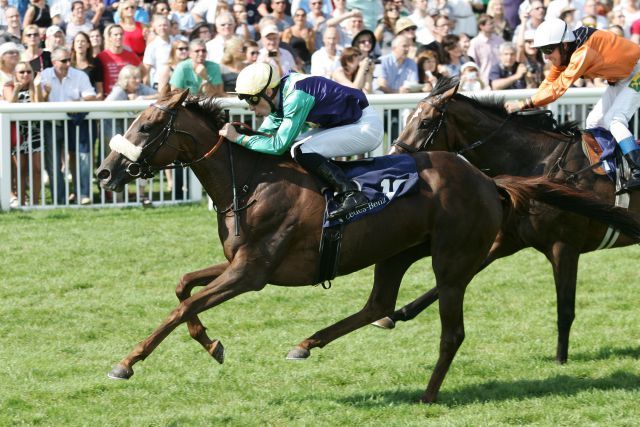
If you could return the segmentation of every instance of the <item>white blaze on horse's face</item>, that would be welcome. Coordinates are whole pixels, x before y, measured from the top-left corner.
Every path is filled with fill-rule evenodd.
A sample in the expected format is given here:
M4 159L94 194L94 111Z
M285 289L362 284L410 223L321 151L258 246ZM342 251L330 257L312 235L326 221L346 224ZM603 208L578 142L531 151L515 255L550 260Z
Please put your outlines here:
M418 107L411 118L410 122L411 121L415 119L419 119L419 117L422 111L422 107Z
M136 162L142 154L142 147L136 146L126 138L119 134L113 136L109 143L109 147L114 151L118 152L132 162Z

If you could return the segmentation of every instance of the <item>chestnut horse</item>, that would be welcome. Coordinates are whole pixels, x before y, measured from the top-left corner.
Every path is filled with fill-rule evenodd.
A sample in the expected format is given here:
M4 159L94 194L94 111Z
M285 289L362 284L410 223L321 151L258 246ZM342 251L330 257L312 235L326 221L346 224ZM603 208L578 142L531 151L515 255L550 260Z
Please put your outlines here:
M317 181L289 158L256 153L217 137L218 131L224 124L224 111L212 101L195 98L187 99L187 91L165 97L142 112L123 136L111 141L113 150L97 171L102 188L119 192L138 176L149 176L176 160L191 167L218 209L218 231L227 261L184 275L176 289L180 303L148 338L141 342L108 373L111 378L127 379L133 375L133 364L145 359L179 324L186 322L190 333L220 364L225 352L220 342L209 338L197 314L246 292L261 290L268 284L283 286L313 285L317 276L319 260L318 250L325 206ZM531 197L614 223L640 239L640 226L624 214L571 189L548 181L506 177L494 181L455 155L443 152L413 154L420 178L418 191L395 201L382 211L344 227L339 273L347 274L375 264L374 284L369 299L360 311L316 333L299 343L288 355L289 360L309 358L311 348L320 347L393 311L402 277L410 265L423 257L431 256L440 297L441 329L440 354L422 401L433 402L455 355L464 338L463 301L466 287L483 262L504 220L509 213L526 212ZM240 195L235 204L233 198L233 168ZM195 286L204 286L199 292L191 294ZM236 219L239 233L234 233Z
M489 175L544 176L553 178L558 181L571 183L579 188L594 191L603 199L613 204L615 187L607 177L594 174L581 148L579 132L573 128L573 123L554 128L545 115L508 115L504 109L502 99L492 98L482 101L457 94L458 82L454 79L442 79L430 95L419 103L416 110L389 153L443 150L461 154L474 165ZM501 233L482 267L484 268L496 259L510 255L524 248L532 247L544 254L552 265L557 299L557 325L558 331L556 359L559 363L567 362L570 330L575 316L575 296L579 254L606 247L621 247L636 243L630 237L610 232L602 223L591 221L584 217L545 206L535 209L536 215L523 216L505 232ZM422 296L398 310L391 316L374 323L385 328L392 328L398 320L410 320L438 298L438 288L434 288ZM629 209L635 213L640 209L640 199L633 193L630 198Z

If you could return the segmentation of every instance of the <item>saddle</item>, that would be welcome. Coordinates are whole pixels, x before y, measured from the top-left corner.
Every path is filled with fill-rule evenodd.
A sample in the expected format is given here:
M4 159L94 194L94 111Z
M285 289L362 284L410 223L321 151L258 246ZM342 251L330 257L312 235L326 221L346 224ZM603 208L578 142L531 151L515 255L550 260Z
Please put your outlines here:
M348 214L344 218L331 221L327 220L327 214L335 208L336 202L332 191L321 184L321 191L324 195L327 202L323 223L323 228L319 251L320 255L319 275L316 281L326 288L330 287L330 282L338 273L338 268L342 235L344 225L356 221L385 208L391 201L417 191L419 180L416 164L412 156L404 154L371 158L363 160L344 162L334 162L344 170L346 176L357 183L358 187L370 201L368 205ZM329 285L325 287L325 281L329 281Z
M614 182L628 179L630 169L615 140L610 132L603 128L595 128L587 130L582 133L582 145L583 151L593 168L594 173L607 176Z

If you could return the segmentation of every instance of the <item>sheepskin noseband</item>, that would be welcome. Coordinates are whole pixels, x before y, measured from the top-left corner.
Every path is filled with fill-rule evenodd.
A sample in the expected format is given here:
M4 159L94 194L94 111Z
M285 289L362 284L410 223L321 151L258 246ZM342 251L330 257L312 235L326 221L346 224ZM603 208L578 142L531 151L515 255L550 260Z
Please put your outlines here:
M127 139L121 135L117 134L112 137L109 143L109 147L113 150L121 154L131 161L136 162L140 157L142 152L142 148L135 145Z

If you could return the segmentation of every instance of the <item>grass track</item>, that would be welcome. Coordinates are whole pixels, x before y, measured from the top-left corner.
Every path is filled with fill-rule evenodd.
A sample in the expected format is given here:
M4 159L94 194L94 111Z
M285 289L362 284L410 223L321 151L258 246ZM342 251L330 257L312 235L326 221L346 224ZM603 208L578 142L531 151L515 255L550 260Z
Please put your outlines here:
M435 425L636 425L640 415L640 319L637 264L640 250L635 247L589 254L581 258L577 304L568 365L558 366L553 362L556 334L555 298L549 265L541 254L529 250L499 261L478 276L468 289L465 305L466 338L445 381L437 405L425 406L412 403L421 395L437 357L439 325L435 306L412 322L402 323L392 332L367 327L314 352L308 361L287 363L283 357L292 346L315 331L359 309L366 300L372 279L372 268L337 280L329 291L318 287L292 288L267 287L263 292L244 295L209 311L201 317L211 336L220 338L227 349L225 365L217 365L188 334L183 324L145 361L136 365L134 377L125 383L107 380L106 371L152 331L176 304L174 290L181 274L222 260L214 216L199 205L148 210L136 209L76 210L1 214L0 219L0 362L0 425L192 426L197 425L347 425L414 426ZM398 303L405 303L434 284L428 260L415 265L406 276Z

